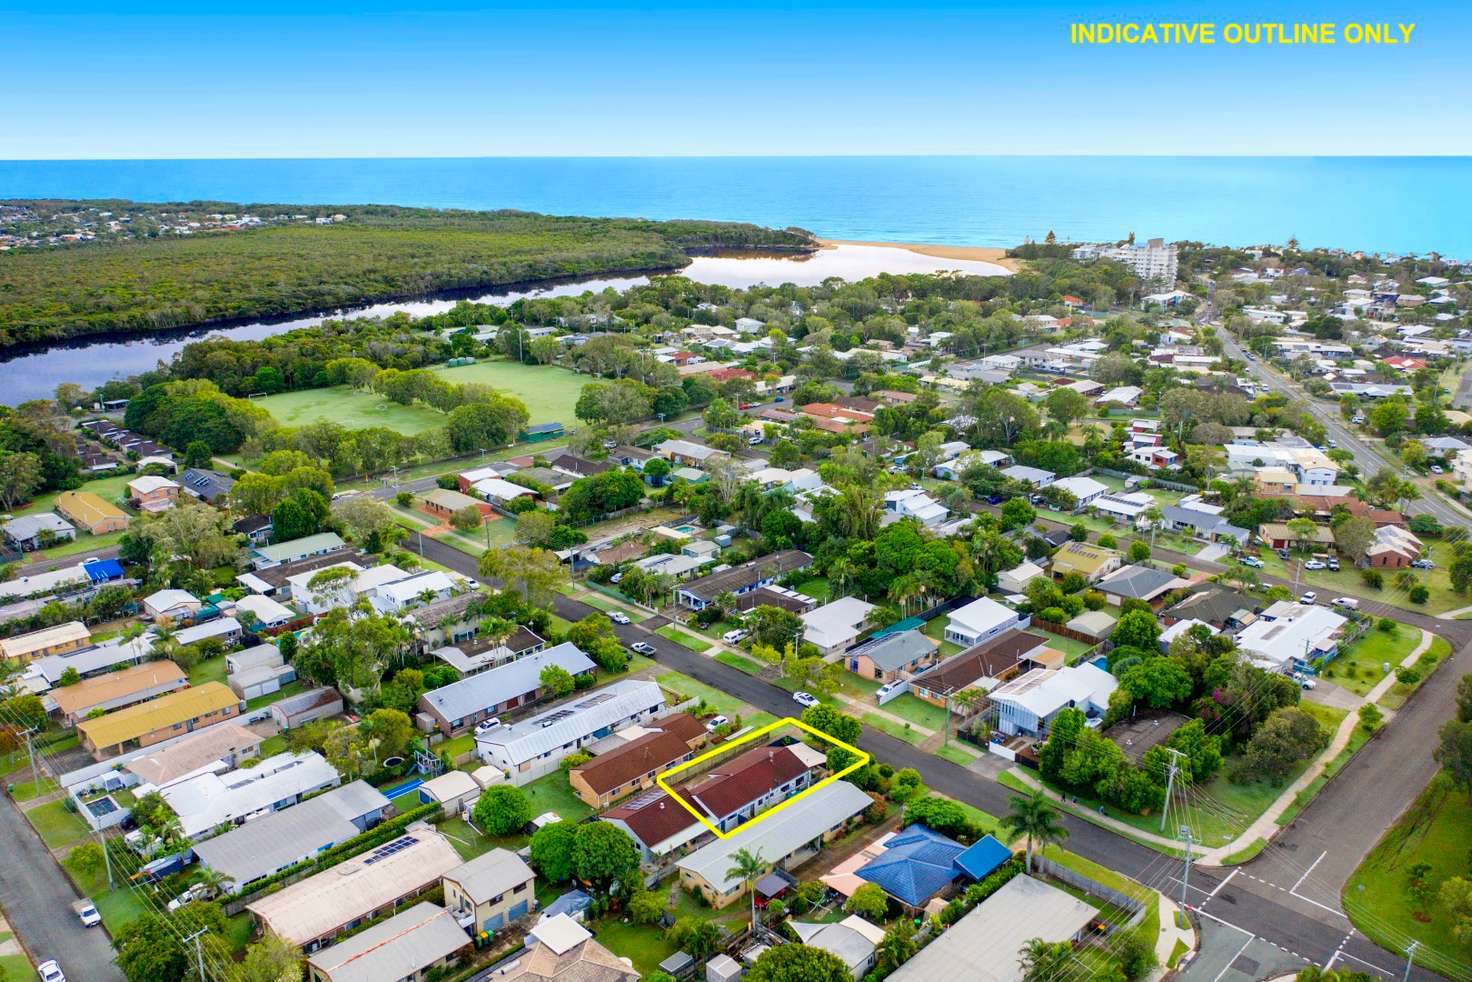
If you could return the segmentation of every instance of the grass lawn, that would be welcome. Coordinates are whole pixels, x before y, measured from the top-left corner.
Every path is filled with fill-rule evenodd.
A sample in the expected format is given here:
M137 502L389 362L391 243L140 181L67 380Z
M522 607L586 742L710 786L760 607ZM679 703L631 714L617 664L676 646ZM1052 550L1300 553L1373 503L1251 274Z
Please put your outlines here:
M242 956L251 939L254 930L253 917L244 911L226 920L223 936L233 951Z
M887 702L882 708L886 711L901 717L919 727L938 733L946 723L947 711L942 707L935 706L920 699L911 693L907 692Z
M25 811L26 816L39 833L44 843L50 848L58 848L83 838L89 834L88 826L79 816L66 810L63 805L67 798L46 803Z
M1390 673L1394 673L1400 662L1420 643L1421 629L1397 623L1395 632L1386 632L1373 628L1322 669L1320 674L1327 679L1362 696L1385 677L1383 666L1388 663Z
M708 641L669 625L665 625L657 629L655 633L694 651L703 653L709 650L713 645Z
M142 916L146 909L146 903L135 890L123 884L116 889L93 894L92 899L104 921L104 925L110 933L114 934L124 926Z
M531 423L562 422L570 426L576 425L574 408L582 389L591 379L560 367L523 365L507 360L493 360L452 368L440 367L431 370L446 380L457 384L472 383L486 384L504 393L513 394L527 405Z
M1472 963L1472 938L1460 943L1453 936L1448 918L1434 900L1442 882L1452 876L1466 876L1467 847L1472 838L1472 809L1466 794L1451 787L1444 774L1439 774L1362 862L1345 887L1341 899L1354 925L1371 939L1394 950L1401 950L1408 936L1422 943L1416 961L1425 967L1445 975L1461 975L1446 962ZM1425 879L1428 901L1418 901L1410 891L1408 870L1422 862L1432 867Z
M227 677L226 655L220 655L200 661L187 671L188 678L191 688L212 681L225 684Z
M137 475L127 474L101 478L85 482L78 490L94 493L111 503L115 503L126 494L126 486ZM16 516L36 514L53 510L58 492L50 492L36 496L24 506L12 509L10 513ZM84 534L78 537L84 541L97 541L100 537L90 537ZM56 554L52 550L45 553L30 554L34 556L42 556Z
M862 718L863 723L878 731L916 745L922 743L930 734L873 714L865 714Z
M626 675L632 675L656 666L657 662L645 656L630 652Z
M473 750L475 745L474 732L467 732L439 744L437 749L446 754L453 760L459 756Z
M531 803L533 817L548 811L555 811L563 820L578 821L593 814L594 810L575 795L569 784L566 774L559 769L532 782L522 788Z
M830 588L828 579L824 577L816 577L799 582L794 589L798 592L813 598L821 604L829 602L830 596Z
M268 705L307 690L307 683L301 680L296 680L283 686L275 692L252 698L247 701L247 709L251 710Z
M1411 603L1406 592L1395 587L1395 580L1400 570L1383 570L1383 589L1375 590L1363 582L1358 569L1344 562L1340 571L1303 571L1300 580L1302 589L1317 589L1321 595L1321 601L1343 593L1351 593L1413 611L1435 614L1468 606L1469 598L1452 590L1448 571L1453 559L1450 544L1436 540L1428 541L1427 556L1437 564L1431 571L1409 570L1418 582L1426 586L1430 594L1427 603L1420 605ZM1272 551L1264 549L1257 554L1266 563L1262 573L1278 576L1293 582L1294 570ZM1305 555L1294 554L1293 565L1309 557Z
M11 787L12 797L18 802L27 802L41 796L57 790L59 786L55 780L49 777L42 776L38 782L27 780L14 783ZM24 773L29 774L29 769Z
M838 690L851 697L857 699L872 700L875 693L882 683L876 680L863 678L851 672L845 671L840 674L838 684Z
M1050 633L1040 629L1027 632L1041 638L1046 642L1048 646L1064 654L1067 664L1071 665L1076 664L1084 652L1092 649L1095 645L1082 641Z
M727 652L722 652L714 656L714 660L753 676L759 675L764 666L760 663L748 657Z
M21 980L31 978L35 970L28 958L22 954L0 955L0 978Z
M694 698L702 701L714 712L729 716L743 713L747 708L746 704L735 697L676 672L668 672L657 676L658 683L666 689L676 694L681 702L687 698Z
M980 756L966 745L958 741L954 741L937 748L934 752L935 756L963 767L968 766Z
M922 629L922 633L938 643L939 656L943 660L959 653L962 649L960 645L944 640L945 631L949 621L949 614L942 614L928 621Z
M618 956L629 958L642 976L649 977L658 967L660 962L675 952L674 946L664 939L662 931L656 926L643 925L621 921L622 913L609 916L590 926L598 942Z
M259 754L262 759L282 752L287 749L288 743L285 735L278 733L262 741L259 748Z
M462 858L466 860L472 859L496 847L502 847L514 852L527 844L531 837L521 834L499 838L483 835L461 818L452 818L438 824L437 829L445 834Z
M297 427L324 421L331 421L353 429L372 427L384 427L406 435L411 435L444 426L447 415L423 405L405 406L394 403L374 393L359 391L345 385L283 393L252 400L257 405L267 410L282 425Z
M1418 681L1412 684L1395 683L1380 699L1379 705L1390 710L1399 709L1410 695L1423 683L1440 662L1451 654L1451 644L1440 636L1435 636L1430 647L1419 656L1415 664L1420 677Z
M428 536L477 558L486 551L486 534L490 531L492 545L505 545L514 537L514 524L508 519L501 518L490 521L478 530L469 533L451 529L438 531ZM392 510L398 523L411 531L421 531L438 526L438 521L422 512L391 505Z

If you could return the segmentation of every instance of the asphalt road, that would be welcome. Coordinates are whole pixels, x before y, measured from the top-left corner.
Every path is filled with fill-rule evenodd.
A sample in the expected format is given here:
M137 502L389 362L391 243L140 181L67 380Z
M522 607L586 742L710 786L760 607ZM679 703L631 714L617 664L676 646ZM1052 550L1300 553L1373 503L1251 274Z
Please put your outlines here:
M1396 957L1351 931L1342 914L1294 898L1276 883L1215 869L1192 869L1187 899L1206 916L1246 931L1319 966L1333 959L1359 969L1391 974L1397 969ZM1015 793L978 772L937 758L910 744L866 727L858 745L868 753L897 767L912 767L921 773L928 787L993 814L1005 814ZM787 691L696 653L637 625L614 626L622 642L644 641L654 647L656 661L779 717L799 712ZM1183 869L1178 862L1086 821L1066 815L1062 818L1069 833L1068 847L1079 854L1178 896ZM415 534L407 545L435 562L471 576L477 576L475 559L451 547ZM559 593L551 604L557 616L575 621L599 610ZM1416 969L1412 976L1430 979L1437 976Z
M112 962L113 954L108 936L101 927L83 928L70 906L80 898L9 796L0 806L0 833L6 844L0 851L0 904L15 931L38 962L56 958L67 978L84 982L121 982L123 976Z
M1405 472L1399 461L1392 459L1378 447L1372 445L1342 419L1337 410L1318 401L1255 358L1249 361L1245 352L1230 333L1224 329L1217 331L1227 355L1246 362L1250 374L1269 388L1302 403L1314 417L1321 422L1338 447L1354 454L1361 473L1368 474L1386 467L1404 476ZM1407 510L1413 514L1430 514L1444 524L1472 528L1472 522L1436 495L1428 492L1416 501L1411 502Z

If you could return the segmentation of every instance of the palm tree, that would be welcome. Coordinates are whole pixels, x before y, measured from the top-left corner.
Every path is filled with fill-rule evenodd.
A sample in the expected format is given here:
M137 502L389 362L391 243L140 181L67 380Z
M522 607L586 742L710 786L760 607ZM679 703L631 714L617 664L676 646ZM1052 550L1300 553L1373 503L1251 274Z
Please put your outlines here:
M736 851L731 858L732 865L724 873L727 879L735 878L744 882L750 895L751 928L754 935L756 922L754 883L757 878L766 872L767 865L761 855L760 849L753 851L743 848Z
M847 595L847 591L852 584L855 572L853 565L846 558L838 558L831 563L828 570L829 588L829 600L837 599Z
M1150 523L1151 535L1151 545L1153 549L1155 542L1156 534L1160 523L1163 519L1163 510L1157 505L1152 505L1141 512L1141 517Z
M1021 951L1018 964L1022 971L1022 976L1025 982L1056 978L1063 972L1067 963L1072 957L1072 948L1068 942L1049 943L1040 938L1032 938L1026 942Z
M1058 813L1039 788L1029 797L1013 796L1010 802L1011 811L1003 818L1003 826L1014 836L1024 836L1026 840L1026 870L1030 874L1032 870L1032 858L1035 847L1040 849L1052 842L1058 842L1067 838L1068 832L1059 823Z

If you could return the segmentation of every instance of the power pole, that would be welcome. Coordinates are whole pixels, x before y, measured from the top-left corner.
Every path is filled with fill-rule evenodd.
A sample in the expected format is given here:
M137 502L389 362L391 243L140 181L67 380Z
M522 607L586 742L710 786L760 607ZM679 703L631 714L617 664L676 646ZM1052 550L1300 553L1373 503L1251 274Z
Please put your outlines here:
M197 962L197 968L200 980L203 982L209 977L205 975L200 937L205 933L206 929L202 928L183 939L187 942L191 940L194 942Z
M1181 902L1181 907L1184 911L1187 906L1187 894L1192 857L1193 835L1189 826L1183 824L1179 829L1181 839L1185 844L1184 857L1184 874L1182 879Z
M1412 941L1406 948L1407 959L1405 971L1403 977L1403 982L1408 982L1413 963L1414 954L1420 945L1420 941Z
M41 792L33 746L32 739L34 728L27 728L25 734L27 749L29 757L33 780L33 792L38 798Z
M1165 751L1171 755L1168 774L1168 782L1164 800L1160 829L1163 833L1168 817L1173 787L1180 760L1186 755L1177 749L1166 747Z

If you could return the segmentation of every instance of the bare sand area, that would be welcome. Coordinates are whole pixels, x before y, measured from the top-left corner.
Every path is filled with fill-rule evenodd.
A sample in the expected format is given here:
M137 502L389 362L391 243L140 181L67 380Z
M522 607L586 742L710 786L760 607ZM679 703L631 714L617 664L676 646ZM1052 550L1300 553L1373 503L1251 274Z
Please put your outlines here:
M1004 267L1014 273L1023 268L1023 261L1006 256L1006 250L1001 248L897 242L839 240L820 240L822 248L833 248L839 246L860 246L897 248L937 258L990 262Z

